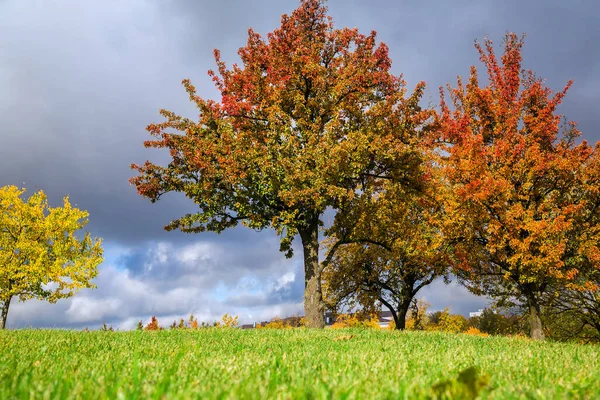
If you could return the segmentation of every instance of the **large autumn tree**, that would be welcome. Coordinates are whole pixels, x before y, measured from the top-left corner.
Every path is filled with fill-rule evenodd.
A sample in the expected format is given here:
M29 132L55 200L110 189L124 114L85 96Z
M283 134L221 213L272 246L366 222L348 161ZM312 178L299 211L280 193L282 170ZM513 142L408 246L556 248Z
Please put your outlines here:
M584 141L578 141L580 134L573 123L564 123L557 110L571 83L559 92L554 92L530 71L522 70L522 40L513 34L507 34L502 59L496 58L491 40L475 44L486 69L489 83L480 85L477 67L473 67L466 85L459 79L457 87L448 89L452 104L446 104L442 90L441 115L441 136L447 143L442 154L446 155L445 176L452 192L446 205L447 221L445 233L454 246L457 271L473 291L520 302L529 310L532 338L541 339L544 335L540 313L544 294L553 287L590 288L586 270L600 268L597 230L598 200L598 181L588 175L596 160L594 149Z
M154 139L146 142L145 146L169 149L172 160L166 167L147 162L143 165L131 165L140 175L131 179L140 194L155 202L166 192L182 192L200 208L197 213L183 216L167 225L166 230L179 229L184 232L221 231L241 223L253 229L273 228L281 238L281 250L292 256L292 239L299 235L303 246L305 273L305 310L308 327L324 326L319 257L319 229L324 211L329 208L336 210L340 202L355 195L362 181L370 176L384 176L410 183L419 176L419 153L412 150L413 132L428 116L417 107L424 86L420 83L412 96L405 98L406 90L401 77L390 74L391 63L386 44L376 44L376 34L362 35L355 29L335 29L322 0L304 0L292 14L282 16L281 26L264 38L250 28L247 44L238 51L242 64L227 68L216 49L215 56L218 69L209 73L221 95L220 101L208 100L198 95L189 80L182 81L191 99L199 111L199 120L193 121L164 110L160 112L167 120L147 127Z
M33 194L26 200L22 198L26 190L12 186L0 187L0 329L4 329L12 298L17 298L21 301L32 299L45 300L55 303L58 299L70 297L80 289L94 287L90 280L97 276L97 266L103 261L102 254L101 240L91 238L89 232L78 238L79 232L87 223L88 213L71 206L66 196L61 207L49 207L46 196L41 190Z

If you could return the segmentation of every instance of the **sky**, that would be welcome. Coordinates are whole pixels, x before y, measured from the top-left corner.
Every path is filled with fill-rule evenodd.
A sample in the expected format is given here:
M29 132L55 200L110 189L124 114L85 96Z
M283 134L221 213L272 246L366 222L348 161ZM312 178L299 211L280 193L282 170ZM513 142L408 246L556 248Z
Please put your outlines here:
M140 319L146 323L154 314L164 326L191 313L206 322L218 320L225 312L239 316L242 324L302 313L303 271L299 242L295 258L287 259L278 251L279 241L274 231L257 232L241 227L221 233L187 234L163 231L163 226L179 216L196 210L190 200L174 193L153 204L138 195L127 179L134 175L129 165L147 160L168 163L168 154L143 148L142 142L150 137L144 129L150 123L161 121L158 111L161 107L192 118L197 114L180 82L189 77L201 96L218 100L217 92L206 72L215 67L212 52L217 47L229 65L237 60L237 49L245 44L249 26L263 35L279 26L281 14L290 13L300 4L294 0L127 0L0 0L0 186L13 185L47 192L51 206L58 206L67 194L73 203L91 214L86 230L104 239L105 261L100 265L95 290L85 289L71 298L51 304L34 300L11 305L7 327L53 327L98 329L104 322L118 329L133 329ZM389 45L393 74L403 74L410 88L423 79L428 85L425 102L438 105L438 87L468 74L471 64L480 66L473 42L487 36L500 46L505 32L526 33L523 65L545 79L548 86L559 91L570 78L575 82L559 111L578 123L584 138L593 143L600 139L598 109L600 102L600 5L594 0L452 0L378 0L371 2L355 0L330 0L327 4L337 27L357 27L363 33L377 30L379 39ZM449 306L452 312L464 314L485 306L488 300L473 296L455 282L447 285L439 280L418 294L436 310Z

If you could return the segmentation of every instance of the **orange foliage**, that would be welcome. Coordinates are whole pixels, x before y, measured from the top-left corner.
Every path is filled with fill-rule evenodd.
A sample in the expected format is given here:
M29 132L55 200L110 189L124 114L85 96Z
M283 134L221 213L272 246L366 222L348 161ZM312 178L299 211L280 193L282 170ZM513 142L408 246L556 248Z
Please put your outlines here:
M263 326L259 324L257 324L257 328L268 329L289 329L292 327L283 320L278 317L275 317L269 322Z
M189 327L192 329L198 329L199 325L198 324L197 318L195 318L193 314L191 314L189 320Z
M481 332L478 328L474 327L471 327L466 331L463 333L470 335L474 335L483 337L487 337L490 335L487 333Z
M537 334L541 336L540 299L546 288L553 285L574 287L585 285L586 270L600 270L599 246L600 240L598 196L598 151L584 141L578 143L579 132L574 123L563 124L557 110L572 82L555 93L530 71L523 71L521 49L524 42L514 34L507 34L502 59L496 58L491 40L475 44L488 74L489 84L481 87L477 68L473 66L467 84L459 78L456 88L448 88L452 109L441 92L440 138L445 144L444 176L451 190L446 203L445 236L456 244L454 258L458 274L468 281L473 291L493 296L510 294L528 305Z
M151 321L144 329L148 331L155 331L163 329L159 326L157 318L154 316L152 316Z

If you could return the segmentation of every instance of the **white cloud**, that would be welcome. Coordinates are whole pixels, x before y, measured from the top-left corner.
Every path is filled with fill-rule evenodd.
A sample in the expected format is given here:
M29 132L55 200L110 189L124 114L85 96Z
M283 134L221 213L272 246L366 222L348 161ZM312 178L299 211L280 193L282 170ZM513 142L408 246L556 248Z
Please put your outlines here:
M187 265L194 266L201 262L205 262L220 257L221 255L220 247L214 244L203 242L199 242L191 245L184 246L182 250L178 252L176 256L179 261Z
M293 282L295 281L296 275L294 271L289 271L277 279L277 282L275 286L275 289L281 289L287 286Z
M76 297L71 300L70 305L66 312L67 320L73 323L87 323L97 321L99 319L103 319L112 315L119 310L123 303L119 298L96 299L87 297Z

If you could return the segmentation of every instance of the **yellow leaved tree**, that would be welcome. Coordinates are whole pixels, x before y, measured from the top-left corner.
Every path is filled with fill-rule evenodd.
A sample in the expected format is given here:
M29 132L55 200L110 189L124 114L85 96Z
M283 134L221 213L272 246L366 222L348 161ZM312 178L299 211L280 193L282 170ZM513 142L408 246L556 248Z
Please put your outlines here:
M88 232L79 238L76 233L87 224L88 213L71 206L66 196L62 207L50 208L45 194L41 190L24 200L22 197L26 190L13 186L0 187L0 329L4 329L11 300L16 297L21 301L32 299L46 300L53 303L62 298L70 297L80 289L95 287L90 281L97 275L97 266L103 261L101 239L92 239Z

